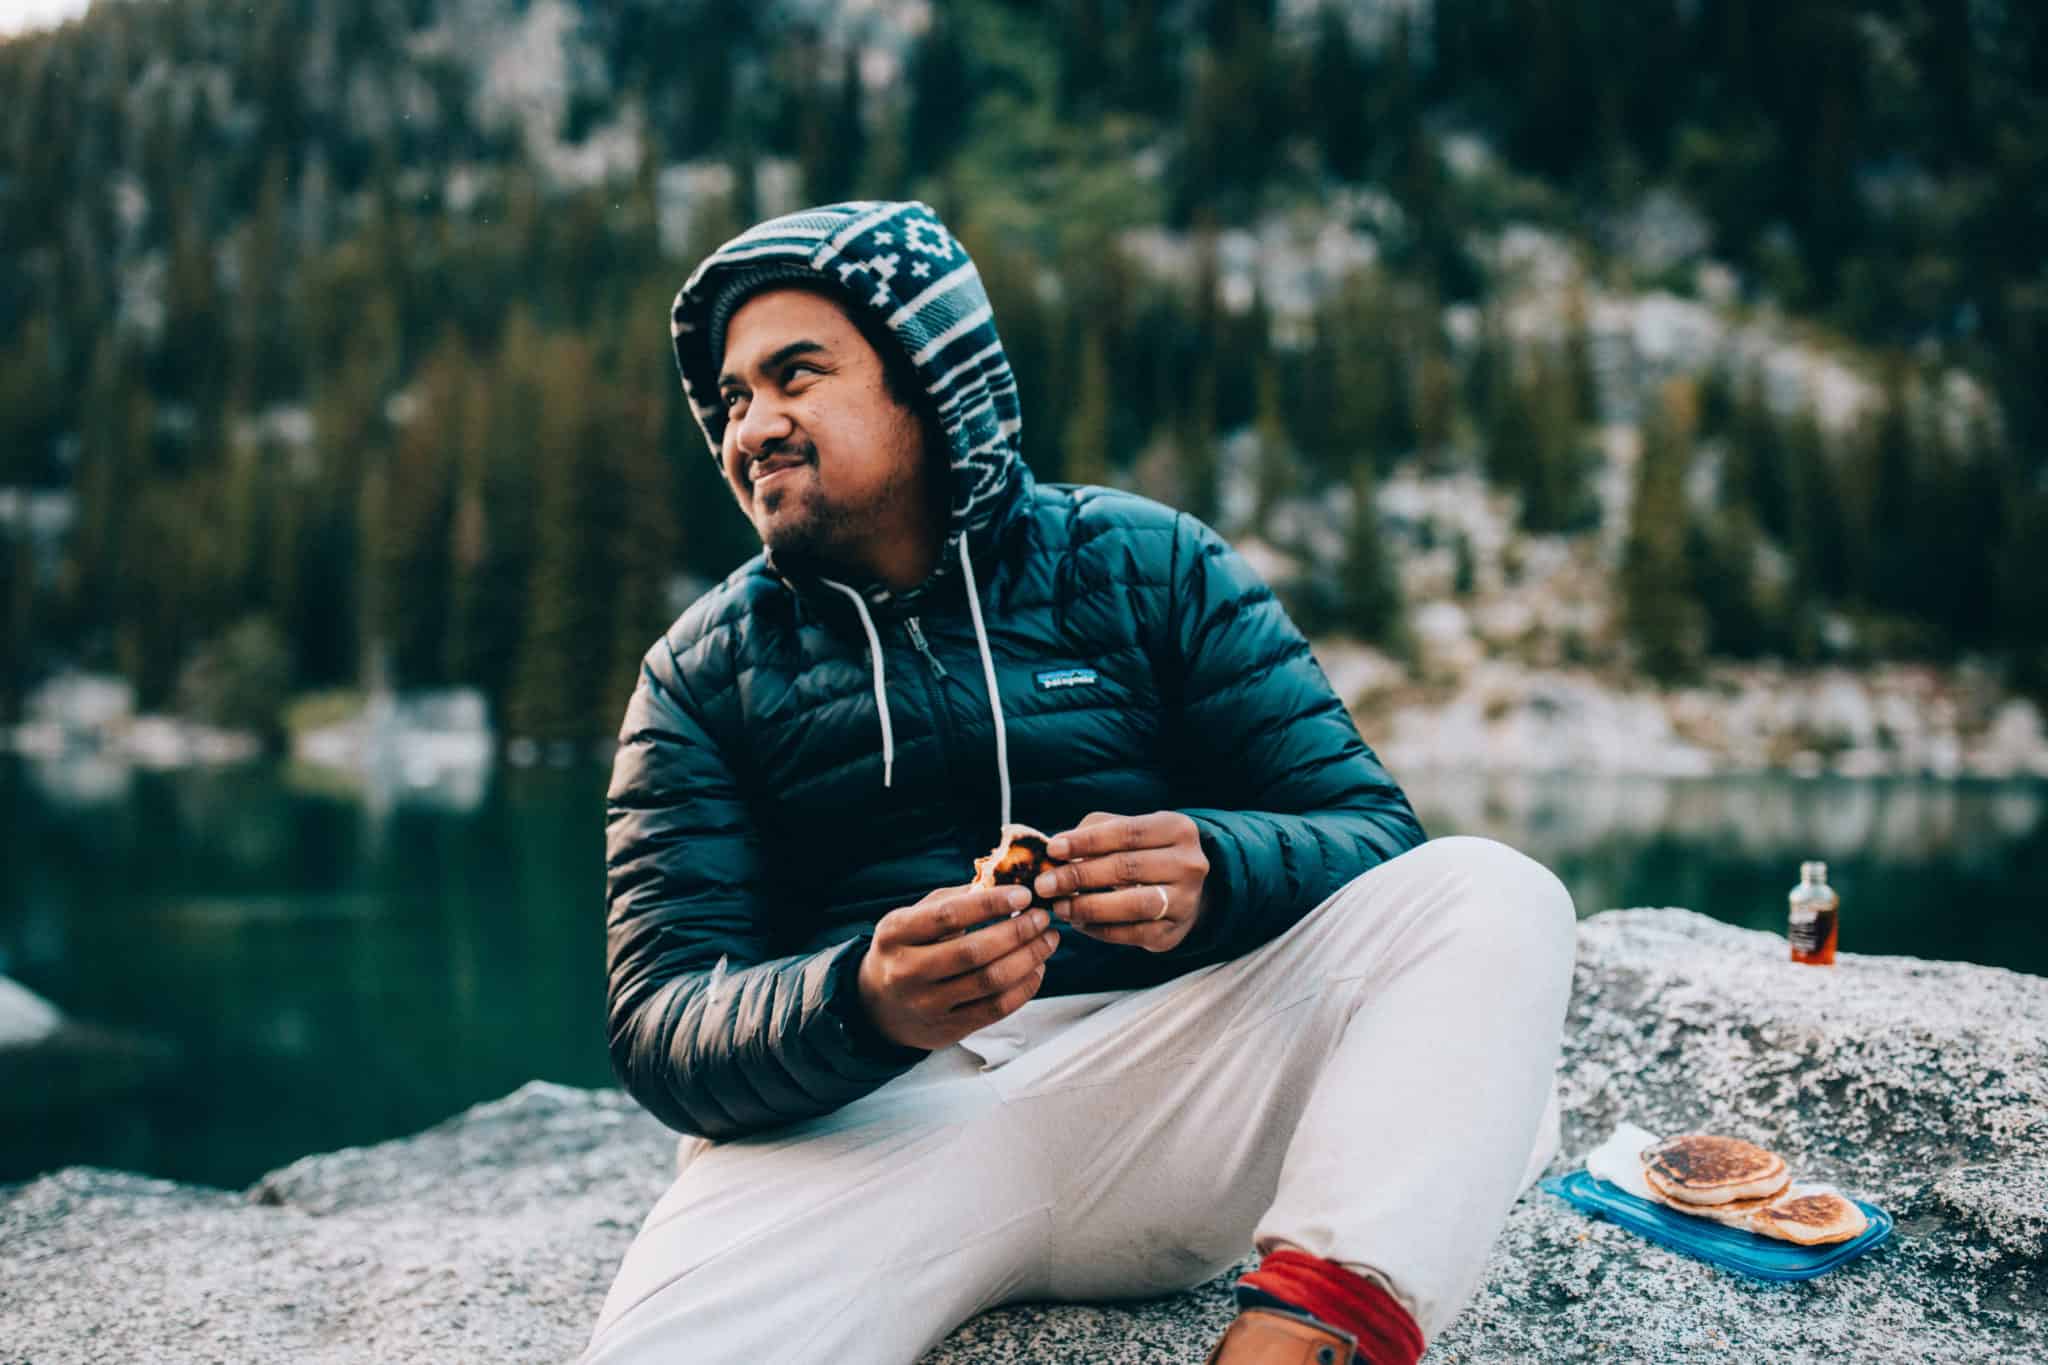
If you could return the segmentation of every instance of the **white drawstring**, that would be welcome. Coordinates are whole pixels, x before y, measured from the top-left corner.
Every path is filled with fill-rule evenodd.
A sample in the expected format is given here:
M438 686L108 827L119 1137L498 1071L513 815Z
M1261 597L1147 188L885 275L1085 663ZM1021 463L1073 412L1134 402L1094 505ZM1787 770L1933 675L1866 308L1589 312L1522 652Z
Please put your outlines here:
M967 536L961 535L961 564L995 728L1002 826L1010 824L1011 804L1010 776L1008 768L1006 728L995 671L968 548ZM880 639L864 597L851 586L824 578L824 583L852 599L869 642L875 695L882 734L885 788L892 785L894 752L892 721L886 693L884 665Z
M991 652L978 599L978 593L968 550L968 536L963 532L960 541L962 569L992 711L997 747L1001 809L1000 826L1007 827L1011 821L1011 800L1005 724Z
M823 579L827 585L852 598L869 641L873 674L873 683L882 734L885 788L891 787L893 774L893 732L886 692L882 649L878 633L864 599L855 589L833 580Z

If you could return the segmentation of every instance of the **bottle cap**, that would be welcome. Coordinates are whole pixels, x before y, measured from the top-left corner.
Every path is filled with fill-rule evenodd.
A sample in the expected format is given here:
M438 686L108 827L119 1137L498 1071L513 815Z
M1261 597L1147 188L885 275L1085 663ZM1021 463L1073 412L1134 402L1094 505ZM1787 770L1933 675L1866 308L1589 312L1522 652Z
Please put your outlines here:
M1801 863L1801 873L1803 880L1811 882L1825 882L1827 873L1827 864L1823 861L1806 861Z

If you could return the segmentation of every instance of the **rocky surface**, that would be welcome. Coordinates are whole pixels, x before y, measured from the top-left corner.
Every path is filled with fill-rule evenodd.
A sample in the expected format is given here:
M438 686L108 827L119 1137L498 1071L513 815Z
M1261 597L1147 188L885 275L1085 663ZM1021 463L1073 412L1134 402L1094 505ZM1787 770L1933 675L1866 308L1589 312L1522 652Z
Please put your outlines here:
M1678 910L1627 910L1586 920L1561 1080L1567 1113L1562 1171L1624 1116L1656 1132L1704 1129L1736 1133L1781 1150L1800 1172L1887 1207L1899 1225L1888 1245L1819 1280L1786 1286L1752 1282L1665 1251L1535 1191L1513 1210L1475 1301L1430 1350L1430 1361L1765 1359L2021 1360L2048 1357L2048 980L1985 967L1845 954L1831 971L1789 965L1782 940ZM410 1139L306 1158L235 1194L78 1167L0 1192L0 1362L562 1360L573 1356L586 1336L615 1264L671 1167L674 1140L620 1095L533 1084ZM926 1365L1019 1361L1199 1361L1230 1315L1226 1277L1164 1301L1095 1307L1021 1305L981 1316L927 1357Z

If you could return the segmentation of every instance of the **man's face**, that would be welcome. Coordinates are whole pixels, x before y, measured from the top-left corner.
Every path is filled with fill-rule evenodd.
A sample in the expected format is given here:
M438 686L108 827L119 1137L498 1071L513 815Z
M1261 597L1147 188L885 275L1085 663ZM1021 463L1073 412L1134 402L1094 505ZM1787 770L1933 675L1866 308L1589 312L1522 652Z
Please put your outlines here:
M747 299L729 321L718 394L728 416L720 453L729 486L769 550L869 568L884 561L877 549L925 532L929 516L923 431L917 414L889 394L882 359L836 303L810 290L776 288Z

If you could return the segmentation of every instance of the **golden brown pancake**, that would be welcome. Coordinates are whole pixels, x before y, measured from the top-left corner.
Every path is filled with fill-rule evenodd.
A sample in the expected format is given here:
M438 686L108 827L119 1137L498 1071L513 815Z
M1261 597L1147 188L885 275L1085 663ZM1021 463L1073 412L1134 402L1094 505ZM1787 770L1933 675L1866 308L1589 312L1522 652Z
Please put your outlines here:
M1747 1229L1751 1215L1768 1207L1781 1195L1754 1199L1734 1200L1719 1205L1701 1204L1688 1204L1660 1196L1658 1201L1666 1207L1685 1214L1710 1220L1729 1226Z
M1000 841L990 854L976 860L973 886L990 889L1006 885L1033 886L1038 874L1057 865L1047 852L1048 836L1029 826L1015 823L1002 826ZM1046 907L1050 904L1033 891L1032 906Z
M1776 1200L1749 1216L1748 1229L1759 1234L1804 1245L1814 1245L1846 1241L1862 1233L1868 1226L1868 1218L1854 1202L1838 1194L1821 1193Z
M1642 1150L1645 1180L1667 1201L1693 1205L1723 1205L1737 1201L1771 1197L1783 1191L1790 1182L1789 1168L1781 1157L1749 1142L1717 1135L1689 1134L1669 1138Z

